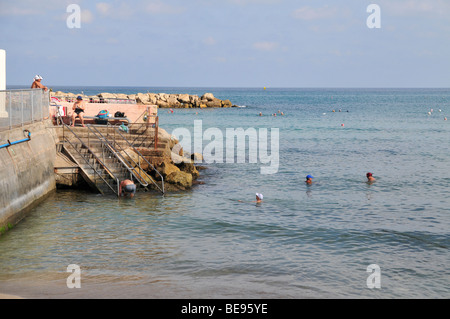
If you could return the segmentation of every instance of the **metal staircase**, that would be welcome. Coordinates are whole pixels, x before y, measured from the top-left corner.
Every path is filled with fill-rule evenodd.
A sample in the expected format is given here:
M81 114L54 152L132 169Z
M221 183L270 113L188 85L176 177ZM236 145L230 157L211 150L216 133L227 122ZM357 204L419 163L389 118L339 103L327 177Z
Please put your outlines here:
M129 178L139 183L141 187L147 189L148 186L152 185L162 193L164 194L164 180L161 174L155 168L128 140L120 131L119 127L115 127L114 135L106 134L106 136L99 131L95 125L86 124L88 128L93 134L102 144L102 155L107 154L111 158L115 158L117 163L122 163L120 174L126 175L129 174ZM161 185L158 184L153 177L147 174L146 170L151 170L157 175L158 175L161 181ZM123 143L126 147L122 146Z
M116 176L111 169L112 167L111 163L108 165L98 157L92 149L68 126L64 124L64 132L62 140L62 147L71 158L78 166L80 169L81 174L85 180L92 188L97 190L99 193L104 194L113 193L119 196L119 187L121 176Z
M76 133L72 128L67 125L63 125L62 148L71 156L73 161L79 166L82 176L92 188L103 194L114 194L119 196L119 187L120 181L127 179L133 180L138 187L147 190L150 185L164 194L164 181L161 175L129 141L117 130L118 135L114 134L114 138L101 132L94 126L87 124L87 130L81 133ZM154 170L156 176L160 176L160 186L143 168ZM130 147L124 149L121 144L126 144ZM135 153L133 155L128 153L130 149Z

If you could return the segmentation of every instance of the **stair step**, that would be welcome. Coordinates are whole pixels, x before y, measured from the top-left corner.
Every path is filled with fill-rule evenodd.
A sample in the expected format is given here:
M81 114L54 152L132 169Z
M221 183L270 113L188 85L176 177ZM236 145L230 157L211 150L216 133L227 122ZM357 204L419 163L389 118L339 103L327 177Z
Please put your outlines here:
M103 135L91 131L89 127L84 128L78 127L73 130L77 136L75 136L69 131L65 132L62 141L70 141L70 143L63 142L64 147L78 163L90 180L104 193L111 193L111 189L107 184L111 185L115 194L117 186L117 180L129 179L131 174L127 167L122 162L123 158L119 158L115 155L120 151L128 149L132 145L151 148L145 152L145 157L155 158L159 158L163 155L167 148L167 142L158 142L158 148L154 150L154 130L150 129L144 132L142 128L131 132L131 134L120 134L111 130L111 129L96 127ZM138 172L135 173L138 179L145 180L145 174L138 175ZM112 144L118 152L115 152L108 143ZM134 166L134 162L128 163L124 162L130 166ZM136 186L140 187L139 181ZM122 136L127 139L122 139Z

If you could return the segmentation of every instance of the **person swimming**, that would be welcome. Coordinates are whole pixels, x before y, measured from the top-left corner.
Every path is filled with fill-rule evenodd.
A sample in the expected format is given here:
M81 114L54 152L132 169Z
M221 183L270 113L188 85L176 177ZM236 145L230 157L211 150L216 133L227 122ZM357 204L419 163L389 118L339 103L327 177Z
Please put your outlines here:
M376 180L373 176L373 174L369 172L366 174L366 178L367 177L369 183L375 182Z
M307 184L311 184L313 183L312 180L314 177L312 175L308 175L307 174L305 183Z
M263 195L259 193L256 193L256 202L258 203L262 202L263 198Z
M261 193L256 193L256 201L251 201L252 204L253 203L261 203L264 197ZM245 203L251 203L249 202L247 202L242 200L238 200L238 202Z

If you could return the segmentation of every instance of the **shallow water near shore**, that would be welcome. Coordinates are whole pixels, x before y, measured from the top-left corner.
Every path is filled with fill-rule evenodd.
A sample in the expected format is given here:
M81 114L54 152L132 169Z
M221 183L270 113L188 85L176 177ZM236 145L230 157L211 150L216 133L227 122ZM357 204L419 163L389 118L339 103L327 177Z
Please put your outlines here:
M450 89L309 89L129 88L61 88L53 90L85 94L154 92L199 94L211 92L217 97L245 107L225 109L189 109L159 110L160 126L169 132L181 126L193 130L195 120L202 120L203 129L218 128L225 133L226 128L278 128L280 133L278 173L262 176L260 168L269 164L211 163L202 171L200 179L204 184L194 186L190 191L165 194L164 198L156 193L140 193L132 200L121 200L84 191L59 190L30 212L27 218L0 238L0 293L36 298L450 298L449 246L450 210L450 122L444 120L450 113ZM81 267L81 289L68 289L66 269L71 263ZM381 289L367 288L367 266L378 264L381 271ZM370 171L378 180L372 184L366 184L365 174ZM315 183L307 187L303 180L307 174L313 174ZM255 192L264 194L264 202L254 203Z

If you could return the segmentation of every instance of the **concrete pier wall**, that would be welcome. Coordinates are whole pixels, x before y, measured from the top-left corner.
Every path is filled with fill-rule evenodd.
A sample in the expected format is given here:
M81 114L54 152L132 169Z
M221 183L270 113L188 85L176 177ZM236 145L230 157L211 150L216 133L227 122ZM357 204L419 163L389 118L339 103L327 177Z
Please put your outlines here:
M51 126L51 119L46 120L5 131L0 132L0 145L10 142L21 140L27 137L25 130L28 130L31 134L31 140L25 142L0 149L0 234L17 224L26 214L29 209L33 207L48 194L56 189L54 169L54 164L56 156L56 147L57 137L54 130Z

